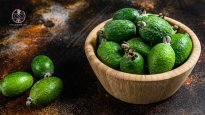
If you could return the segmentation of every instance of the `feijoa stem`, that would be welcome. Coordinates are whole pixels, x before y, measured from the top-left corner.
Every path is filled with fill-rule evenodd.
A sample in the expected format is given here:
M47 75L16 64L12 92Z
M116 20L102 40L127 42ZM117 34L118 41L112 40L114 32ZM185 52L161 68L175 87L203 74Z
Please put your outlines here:
M169 36L167 36L163 38L163 43L170 44L171 42L171 37Z
M165 15L164 13L159 13L158 16L164 19Z
M124 41L123 42L121 45L121 46L125 51L125 49L129 49L129 43Z
M104 35L104 29L102 29L97 32L97 36L98 42L99 44L103 42L106 42L107 40Z
M121 46L124 50L124 51L126 55L129 51L130 47L128 42L123 41L123 44L122 42Z
M48 72L43 75L44 77L44 78L52 76L52 74L55 72Z
M32 102L32 98L30 97L28 97L26 102L26 106L30 106Z
M173 30L177 32L179 31L179 26L175 25L171 27L174 29Z
M146 14L146 10L144 9L143 10L139 10L137 11L141 14L139 15L143 15Z
M142 12L142 14L147 14L145 9L143 9Z

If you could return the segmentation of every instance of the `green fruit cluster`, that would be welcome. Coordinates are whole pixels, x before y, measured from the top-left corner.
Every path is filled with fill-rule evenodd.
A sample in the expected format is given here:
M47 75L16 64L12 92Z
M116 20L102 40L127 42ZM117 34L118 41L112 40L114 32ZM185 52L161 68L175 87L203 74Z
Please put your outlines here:
M183 64L188 58L192 50L192 42L189 35L186 33L178 33L177 30L176 25L172 25L165 20L163 16L154 14L147 14L144 12L139 13L137 9L131 8L124 8L115 12L111 21L107 22L104 27L100 30L101 34L98 38L100 42L97 49L97 55L100 60L105 64L110 67L124 72L135 74L157 74L169 71Z
M42 79L38 80L33 86L34 80L34 79L32 75L26 72L22 72L22 71L11 73L5 76L0 82L0 90L3 95L7 97L13 97L18 96L22 94L30 89L29 97L27 98L26 105L31 105L44 106L50 103L56 99L61 93L63 86L63 84L60 78L52 76L52 75L54 72L54 65L51 59L48 57L44 55L41 55L37 56L33 59L31 64L31 68L35 77Z

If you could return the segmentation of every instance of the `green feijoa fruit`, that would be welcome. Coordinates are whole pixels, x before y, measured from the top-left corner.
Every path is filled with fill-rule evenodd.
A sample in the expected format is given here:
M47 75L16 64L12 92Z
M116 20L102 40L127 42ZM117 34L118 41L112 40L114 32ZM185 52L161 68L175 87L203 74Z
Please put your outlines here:
M134 52L136 56L132 57L133 56L129 57L131 56L125 54L121 60L120 63L120 70L124 72L135 74L143 74L144 72L144 61L143 57L139 54L140 53Z
M148 16L155 15L157 14L149 14L145 13L144 15L143 13L137 18L136 19L134 22L135 26L136 24L136 29L137 33L135 34L140 35L139 32L139 26L142 26L137 23L142 20Z
M113 20L109 21L109 22L105 24L104 29L104 34L107 39L107 40L117 42L126 41L131 38L135 36L136 34L136 27L134 23L128 20Z
M137 19L136 18L140 17L139 16L139 13L136 9L132 8L123 8L117 11L113 14L113 20L129 20L133 22Z
M150 52L152 47L143 40L144 39L138 38L133 38L127 41L127 42L130 48L135 50L135 51L140 53L141 54L145 57L147 57L149 53Z
M44 78L36 82L33 86L30 91L29 97L27 98L26 105L28 106L32 105L43 106L50 104L52 102L60 95L63 88L63 84L60 78L56 77L48 77Z
M7 75L1 80L0 85L0 89L3 95L8 97L12 97L20 95L26 91L32 86L33 82L33 78L29 73L23 72L14 72L16 73L11 73Z
M171 36L172 39L171 44L171 45L175 52L176 56L175 63L175 67L176 67L182 64L189 56L192 50L192 42L188 34L187 33L185 34L178 33Z
M170 36L176 32L173 30L171 25L165 20L158 16L154 15L150 15L143 17L139 22L138 20L139 32L142 38L146 40L146 41L151 43L154 44L161 43L163 42L163 38L167 36Z
M51 76L53 74L54 70L54 65L52 61L48 56L43 55L39 55L37 56L32 60L31 67L34 74L36 76L41 78Z
M156 74L165 72L169 71L173 68L175 61L175 53L173 49L172 48L169 43L161 43L157 44L157 45L153 47L148 56L148 66L150 74Z
M97 50L97 55L98 57L102 62L110 67L115 68L113 69L118 69L120 64L120 61L122 57L122 53L123 51L120 45L117 43L110 41L106 42L104 42L100 44Z

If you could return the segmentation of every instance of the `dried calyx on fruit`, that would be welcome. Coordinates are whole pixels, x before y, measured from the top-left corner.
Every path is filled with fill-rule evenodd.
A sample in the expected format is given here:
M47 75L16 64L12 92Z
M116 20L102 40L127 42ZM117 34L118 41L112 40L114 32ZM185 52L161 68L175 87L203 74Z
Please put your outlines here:
M98 44L103 43L101 42L106 42L107 40L104 35L104 29L102 29L97 32L97 36Z
M128 43L126 42L122 42L124 43L120 46L124 49L125 53L125 55L127 55L129 59L134 60L136 60L134 59L138 57L134 50L130 48Z
M127 42L123 42L123 44L121 44L121 46L124 50L125 54L122 58L120 62L120 70L124 72L136 74L143 74L144 72L144 59L141 54L140 55L137 51L136 53L135 50L131 49L128 43Z
M145 9L141 10L138 10L139 14L142 15L147 14Z
M170 44L171 42L171 37L169 36L167 36L163 38L163 43L165 43Z
M164 19L165 15L164 13L159 13L158 16Z
M180 26L174 25L172 27L175 32L176 30L176 34L178 32L180 28L178 27Z
M146 26L146 22L142 21L139 21L137 25L141 28Z

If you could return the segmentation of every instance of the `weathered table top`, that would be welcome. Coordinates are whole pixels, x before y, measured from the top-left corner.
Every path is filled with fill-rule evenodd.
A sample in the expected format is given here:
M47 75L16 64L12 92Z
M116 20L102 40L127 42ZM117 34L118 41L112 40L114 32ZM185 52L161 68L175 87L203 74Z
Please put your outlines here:
M56 66L55 75L61 77L64 84L64 88L61 96L54 102L46 107L40 108L26 107L25 103L28 93L15 98L7 98L1 95L0 98L0 114L5 115L20 114L18 115L29 114L40 114L44 115L46 114L50 115L57 114L68 114L109 115L143 114L162 115L168 114L169 115L201 115L205 114L205 60L205 48L203 44L205 44L204 35L205 37L205 1L203 0L194 1L188 0L171 0L168 2L165 0L135 0L127 0L126 2L122 0L103 0L99 1L91 0L74 0L67 2L63 2L64 0L57 5L57 10L64 10L58 7L63 5L72 11L67 12L72 14L67 17L66 12L59 11L61 15L58 16L63 19L65 14L66 22L60 30L54 28L54 35L52 34L53 39L46 38L39 42L31 43L27 46L31 49L22 51L28 51L20 56L15 54L22 50L20 48L17 52L13 52L12 55L8 54L1 54L4 56L0 56L0 73L1 77L9 72L20 70L30 71L29 63L34 56L38 54L45 54L49 56L53 59ZM96 78L86 58L84 51L84 42L89 32L99 23L111 17L113 12L122 7L132 7L146 9L151 12L156 13L162 12L171 17L185 24L193 30L200 40L202 47L202 52L199 61L189 77L180 89L173 96L166 100L158 103L146 105L134 105L125 103L114 98L107 93ZM32 15L34 11L31 9L40 4L46 4L52 0L45 0L45 3L37 3L41 0L31 0L31 3L24 5L26 0L22 0L22 3L18 3L11 0L1 0L0 5L0 17L1 15L0 24L1 24L0 31L0 52L7 53L11 50L5 50L11 48L6 46L4 40L9 46L24 41L23 43L29 43L24 39L17 41L7 40L11 38L10 34L14 34L20 28L26 28L26 26L39 24L35 21L39 18ZM28 16L26 23L23 27L18 27L8 24L12 23L10 16L10 12L16 8L23 8ZM18 61L11 61L12 59ZM8 6L9 3L11 7Z

